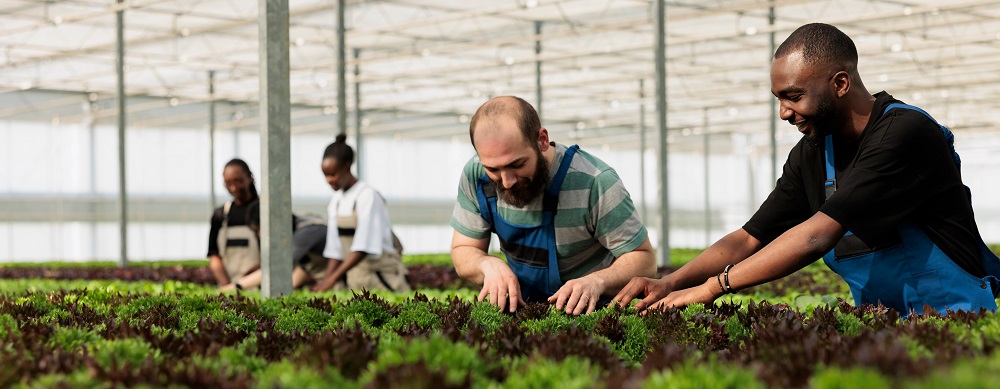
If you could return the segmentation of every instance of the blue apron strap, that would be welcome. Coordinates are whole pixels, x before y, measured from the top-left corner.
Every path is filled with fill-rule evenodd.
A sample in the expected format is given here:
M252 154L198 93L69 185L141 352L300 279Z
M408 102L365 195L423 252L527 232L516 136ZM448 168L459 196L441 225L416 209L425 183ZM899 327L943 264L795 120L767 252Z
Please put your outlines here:
M825 164L826 180L824 184L825 188L825 198L828 200L837 189L834 164L834 152L832 135L826 135L824 139L824 154Z
M495 230L494 214L496 211L496 192L491 179L485 174L476 181L476 193L481 217L490 225L490 231Z
M560 190L566 174L573 158L578 150L579 146L575 144L569 147L568 147L562 159L559 167L552 181L546 189L544 194L543 205L543 210L552 211L554 214L557 210L558 198Z
M556 174L549 186L545 192L543 213L544 217L543 224L547 226L550 243L548 250L548 272L547 277L550 288L554 288L549 291L549 293L555 293L562 284L558 263L558 258L554 219L558 205L559 192L569 167L578 149L578 145L574 144L567 149L562 159Z
M946 127L937 122L930 114L918 107L902 103L891 103L883 110L883 115L892 109L897 108L907 109L919 112L928 118L938 126L944 137L952 155L952 158L956 166L960 169L961 165L961 159L954 147L954 134Z

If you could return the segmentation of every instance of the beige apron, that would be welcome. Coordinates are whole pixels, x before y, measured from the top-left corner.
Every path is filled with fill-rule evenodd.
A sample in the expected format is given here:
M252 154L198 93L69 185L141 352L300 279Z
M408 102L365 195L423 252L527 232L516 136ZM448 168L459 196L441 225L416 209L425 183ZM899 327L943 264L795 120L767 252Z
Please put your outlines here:
M222 256L225 271L231 282L234 282L260 263L260 252L258 239L256 235L247 225L237 226L228 226L229 214L232 202L227 202L223 208L223 221L218 236L218 242L219 251ZM241 246L231 246L227 243L233 240L246 240L249 244Z
M349 289L356 290L364 289L371 290L377 289L398 292L411 290L406 277L408 271L402 263L399 248L391 252L385 252L379 257L367 256L346 273L346 285ZM345 260L351 253L351 248L353 241L354 230L357 226L357 212L353 210L351 216L337 216L338 233L341 243ZM395 237L394 242L399 241Z

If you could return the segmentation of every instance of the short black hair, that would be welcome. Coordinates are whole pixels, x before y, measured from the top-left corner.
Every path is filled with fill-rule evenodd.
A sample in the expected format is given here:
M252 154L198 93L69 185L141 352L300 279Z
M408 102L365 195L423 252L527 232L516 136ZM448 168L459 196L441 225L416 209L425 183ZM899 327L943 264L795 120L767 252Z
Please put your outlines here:
M852 72L857 71L858 57L857 49L850 37L832 25L821 23L812 23L801 26L797 29L779 46L774 54L774 59L781 58L794 52L802 52L803 60L808 64L822 64L828 66L834 66L841 70Z
M538 137L539 131L541 127L540 119L536 111L527 101L515 96L501 96L488 101L478 108L471 120L469 130L470 134L470 138L475 148L474 139L474 132L477 125L481 120L494 120L495 116L508 115L513 117L517 123L523 135L528 142L534 142Z
M346 144L346 134L341 133L336 136L335 141L327 146L324 152L323 157L324 160L328 158L334 158L339 166L350 166L354 160L354 150L350 146Z
M243 160L239 158L235 158L226 163L225 167L234 166L240 167L247 175L250 179L250 185L251 200L255 200L259 199L259 196L255 186L255 181L252 173L247 163Z

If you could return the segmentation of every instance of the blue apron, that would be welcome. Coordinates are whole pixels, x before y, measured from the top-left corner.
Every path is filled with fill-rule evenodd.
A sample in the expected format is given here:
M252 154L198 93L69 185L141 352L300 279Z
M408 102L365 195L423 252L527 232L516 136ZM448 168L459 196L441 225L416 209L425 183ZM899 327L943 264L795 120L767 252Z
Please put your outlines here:
M537 226L529 226L511 223L502 218L497 211L497 197L493 181L485 174L480 178L476 187L481 216L491 225L491 230L496 233L501 243L501 249L507 258L507 262L518 279L522 296L526 302L544 302L563 285L559 270L556 246L554 217L557 211L559 192L567 171L578 148L577 144L567 148L556 174L544 193L542 222Z
M994 312L997 308L995 298L1000 290L1000 259L980 241L980 250L987 276L980 279L968 273L947 256L919 227L912 223L903 223L897 227L901 243L888 248L872 251L851 232L847 232L834 249L822 257L825 263L848 283L856 305L881 303L905 316L914 311L920 314L926 304L943 314L948 310L978 311L982 307ZM827 135L825 139L826 181L826 198L830 197L836 190L832 136ZM956 166L960 166L960 160L953 146L953 135L947 128L939 125L949 144ZM911 109L922 113L933 121L932 117L919 108L899 103L888 105L883 114L894 108Z

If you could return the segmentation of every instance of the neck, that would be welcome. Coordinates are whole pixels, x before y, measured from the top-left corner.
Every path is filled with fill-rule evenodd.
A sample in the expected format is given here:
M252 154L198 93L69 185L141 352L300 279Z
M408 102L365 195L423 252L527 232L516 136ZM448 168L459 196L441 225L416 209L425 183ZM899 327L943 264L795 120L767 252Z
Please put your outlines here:
M542 152L542 155L546 162L550 170L552 167L552 162L553 162L556 150L556 146L550 146L548 149Z
M346 192L348 190L354 186L357 182L357 178L352 175L348 178L348 179L346 184L344 185L342 190Z
M874 107L875 99L864 87L853 89L847 101L845 123L840 134L839 134L844 140L853 141L860 137L868 123Z

